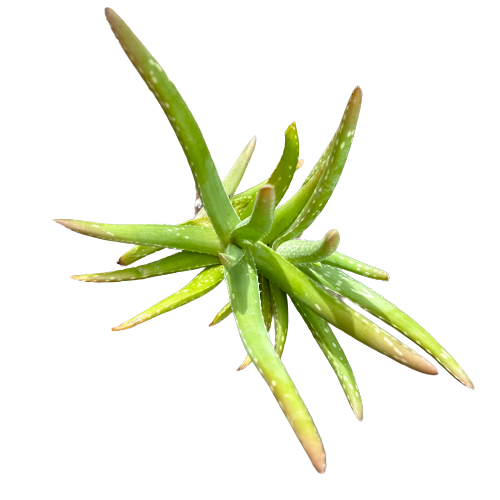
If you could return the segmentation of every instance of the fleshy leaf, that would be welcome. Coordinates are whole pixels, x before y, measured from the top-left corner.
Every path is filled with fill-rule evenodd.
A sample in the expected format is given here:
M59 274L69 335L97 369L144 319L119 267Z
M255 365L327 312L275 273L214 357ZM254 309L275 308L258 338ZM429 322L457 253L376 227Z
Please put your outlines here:
M124 266L127 266L163 249L163 247L148 246L142 245L136 245L123 254L117 261L117 264Z
M256 137L254 136L244 149L231 169L228 174L222 182L225 191L228 196L233 196L245 172L254 151L256 143ZM196 218L206 217L206 211L203 207L197 214Z
M320 168L324 168L327 159L331 154L333 150L338 132L338 128L333 137L329 143L327 147L306 178L303 183L304 186L316 173Z
M220 262L227 268L232 267L238 263L244 255L245 251L235 245L230 243L226 248L225 252L219 254Z
M342 119L338 129L332 150L325 160L325 166L322 177L315 191L297 219L284 234L279 237L273 247L277 249L282 242L298 237L304 231L308 228L324 208L337 184L344 167L352 143L361 105L362 95L360 87L356 87L351 96L347 105Z
M118 259L117 263L124 266L127 266L162 249L162 248L138 245L129 250ZM265 184L265 182L255 188L255 192L243 196L237 195L230 199L231 202L238 214L240 214L249 202L253 200L260 187ZM209 218L207 217L200 217L198 218L190 219L180 224L180 225L199 226L213 228Z
M281 359L288 331L288 308L287 295L275 284L271 281L269 281L269 285L272 299L275 331L275 342L274 347L277 354Z
M311 332L314 338L322 350L325 356L335 372L341 384L348 401L356 417L361 421L363 418L363 411L362 402L352 369L339 343L328 324L325 320L317 315L298 301L294 301L295 306L301 315Z
M322 240L316 241L292 240L284 242L277 250L278 253L292 263L311 263L324 260L334 252L338 246L340 241L340 237L337 230L332 230L327 232L325 236Z
M388 333L332 295L322 287L307 276L299 269L261 242L256 242L250 249L257 265L259 272L275 283L292 298L303 303L321 317L333 325L369 347L412 369L429 374L437 374L437 370L431 363Z
M293 178L298 163L299 149L299 144L296 126L294 121L288 128L285 133L285 144L282 156L277 166L266 183L274 187L276 199L275 204L277 206L285 194ZM247 205L241 216L242 219L248 217L252 212L254 203L253 201Z
M205 295L212 290L224 279L223 266L218 266L207 268L201 272L183 288L155 305L147 309L138 315L116 327L111 330L115 331L126 330L153 318L177 308Z
M260 295L256 269L251 255L246 255L238 265L230 269L224 269L231 303L242 341L255 366L268 385L317 471L323 473L326 467L326 458L320 436L308 411L281 361L277 355L269 339L261 312L260 303Z
M220 240L225 247L228 243L229 234L240 221L226 194L203 136L191 112L178 91L159 64L121 18L112 10L107 8L105 12L108 22L126 54L160 104L176 134L178 140L182 147L194 177L196 188L199 193L205 209Z
M275 195L274 186L266 184L259 190L251 216L242 221L231 233L230 237L232 241L238 241L242 239L252 241L256 241L260 239L269 232L272 226L274 218L275 200Z
M135 224L131 225L116 224L104 224L78 220L60 219L55 221L67 228L78 233L97 238L116 242L149 245L159 248L171 248L195 252L206 253L217 256L224 250L219 241L213 229L194 226L172 225L158 225L154 224L146 225Z
M262 240L265 243L270 243L290 226L298 216L314 192L321 177L324 170L320 169L310 180L310 181L303 186L287 201L275 211L274 221L271 230Z
M459 365L454 359L432 336L411 318L391 303L371 289L340 270L326 265L321 269L305 266L307 273L315 276L320 283L350 300L391 326L421 347L458 380L467 387L473 388L473 384Z
M210 255L183 251L154 262L136 267L103 273L71 276L72 279L88 282L117 282L143 279L196 269L219 264L217 257Z
M264 320L264 323L268 332L270 331L272 320L272 313L273 309L269 286L269 281L263 276L259 274L258 278L260 290L260 298L262 315ZM248 354L243 363L238 367L237 372L242 370L251 364L251 359Z
M364 276L374 279L382 280L386 281L389 280L389 275L384 271L356 260L338 252L336 252L323 261L323 264L327 264L339 268Z
M232 312L231 304L229 301L217 314L214 319L209 326L213 326L219 323L229 316Z

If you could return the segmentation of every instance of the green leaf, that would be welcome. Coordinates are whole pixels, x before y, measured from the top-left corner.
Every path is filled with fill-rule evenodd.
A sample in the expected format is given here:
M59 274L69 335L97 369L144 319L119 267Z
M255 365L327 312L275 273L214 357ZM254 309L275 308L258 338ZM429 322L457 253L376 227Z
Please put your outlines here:
M164 247L147 246L141 245L136 245L123 254L118 260L117 263L123 266L127 266L159 251L164 249Z
M342 172L352 143L361 105L362 94L360 88L356 87L351 96L347 105L340 125L338 129L332 150L329 156L325 160L326 164L322 177L314 193L296 220L286 232L285 234L280 237L274 246L275 249L283 242L297 237L308 228L321 212L328 201L339 179Z
M273 309L269 287L269 281L263 276L259 274L258 278L260 290L260 296L261 308L262 314L267 331L269 331L271 327L272 319L272 313ZM242 370L251 364L251 359L249 355L247 356L241 365L238 367L237 372Z
M178 91L159 64L121 18L112 10L108 8L105 12L108 21L116 37L129 58L162 107L182 147L191 169L198 192L216 233L224 246L228 244L229 234L240 221L226 194L202 134L191 112Z
M303 303L317 314L330 323L362 343L400 363L422 373L437 374L435 367L424 358L335 297L309 278L299 269L261 242L257 242L249 248L254 258L259 271L283 290L292 298Z
M288 127L285 133L285 144L282 156L276 168L267 182L267 184L274 186L276 197L276 207L285 194L293 178L298 161L299 151L299 145L297 131L295 122ZM253 201L247 205L241 216L243 218L249 217L252 212L254 203Z
M101 239L118 242L153 246L157 249L166 248L171 248L195 252L206 253L217 256L224 250L213 230L208 228L192 226L174 225L140 225L136 224L126 225L105 224L76 220L60 219L55 221L67 228L78 233Z
M256 138L255 135L242 152L228 174L222 182L225 191L229 196L233 196L245 172L254 151L256 142ZM197 215L196 219L206 216L206 211L203 207Z
M225 252L219 254L220 262L227 268L234 267L241 259L245 253L242 249L235 245L230 243L226 248Z
M214 319L209 326L213 326L219 323L226 318L232 313L231 303L229 301L217 314Z
M273 241L291 225L298 216L314 192L324 170L320 169L316 174L287 201L275 211L274 221L271 230L262 240L265 243L269 243Z
M361 421L363 418L363 411L362 402L352 369L342 348L326 321L298 301L293 301L295 306L301 315L316 341L322 350L325 356L332 367L340 382L349 403L356 417Z
M131 328L148 320L177 308L205 295L212 290L224 279L223 266L218 266L207 268L201 272L183 288L160 302L144 311L131 319L112 329L114 331L119 331Z
M338 246L340 241L339 231L333 230L327 232L323 240L315 241L293 240L285 242L278 247L277 252L279 254L292 263L311 263L324 260L334 252Z
M340 253L341 252L336 252L324 260L323 259L323 264L327 264L339 268L370 278L380 280L389 280L389 275L384 271L364 263Z
M127 266L162 249L163 248L139 245L132 248L122 255L117 262L121 265ZM237 195L230 200L238 214L242 212L244 208L255 196L259 189L255 189L255 193L242 196ZM199 217L201 218L189 219L179 225L200 226L214 229L208 217ZM259 186L256 187L262 187L260 184Z
M219 259L211 255L183 251L148 264L127 269L95 274L91 274L71 276L72 279L88 282L117 282L143 279L196 269L219 264Z
M326 467L326 461L324 449L317 430L309 413L287 372L276 353L267 334L260 306L260 294L256 269L251 255L246 255L238 265L230 269L224 269L231 303L242 341L255 366L268 385L317 471L323 473Z
M288 308L287 295L275 284L269 280L269 284L273 306L273 310L275 331L275 342L274 347L277 354L281 358L283 352L288 330Z
M270 231L274 220L275 198L275 193L273 185L265 185L259 190L251 216L242 221L232 232L230 236L231 240L239 242L241 240L257 241Z
M316 173L320 169L324 168L327 159L331 154L333 150L338 132L338 128L333 137L325 150L308 175L303 183L304 186Z
M377 293L338 269L326 265L321 269L308 267L308 273L315 276L318 282L350 300L397 330L421 347L458 380L469 388L473 388L473 384L457 362L432 336L410 317Z

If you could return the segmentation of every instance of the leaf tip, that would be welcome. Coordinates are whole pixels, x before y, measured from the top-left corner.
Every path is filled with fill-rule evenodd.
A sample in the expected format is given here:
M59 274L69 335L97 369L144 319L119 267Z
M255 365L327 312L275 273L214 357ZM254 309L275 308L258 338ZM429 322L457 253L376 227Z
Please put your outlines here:
M323 458L318 461L313 461L313 465L319 474L324 474L326 471L326 456L323 452Z
M460 378L457 377L460 382L467 387L473 390L475 390L475 388L472 382L466 374L462 371L461 376Z

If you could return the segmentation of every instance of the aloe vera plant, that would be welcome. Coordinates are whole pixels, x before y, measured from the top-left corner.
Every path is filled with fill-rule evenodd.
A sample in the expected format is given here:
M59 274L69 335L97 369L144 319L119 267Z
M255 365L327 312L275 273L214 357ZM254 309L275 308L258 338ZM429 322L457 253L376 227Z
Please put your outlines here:
M316 470L321 473L326 469L326 458L322 442L311 416L281 360L288 332L288 295L336 374L355 415L361 421L363 414L362 402L352 369L330 325L401 364L425 374L437 374L437 370L430 362L379 326L350 307L344 298L391 326L422 348L459 381L472 389L472 382L451 355L417 323L395 306L344 271L379 280L388 280L388 273L337 252L340 239L337 230L330 230L319 242L299 239L325 207L341 175L353 140L363 95L359 88L354 89L333 138L298 191L284 203L280 204L292 181L299 162L299 142L295 122L286 129L283 153L270 177L249 190L235 194L255 147L255 138L246 146L226 178L221 181L200 129L183 99L160 65L118 15L110 9L106 9L107 20L126 54L163 109L186 156L200 199L199 210L193 219L175 225L123 225L60 219L56 221L73 231L92 237L136 245L119 258L118 264L127 266L164 248L176 249L180 252L151 263L110 272L72 276L76 280L102 283L142 279L196 269L202 270L185 287L113 329L121 330L133 327L205 295L225 280L228 288L229 301L214 318L212 326L233 314L247 355L239 370L252 363L268 385ZM269 333L273 318L275 333L273 346Z

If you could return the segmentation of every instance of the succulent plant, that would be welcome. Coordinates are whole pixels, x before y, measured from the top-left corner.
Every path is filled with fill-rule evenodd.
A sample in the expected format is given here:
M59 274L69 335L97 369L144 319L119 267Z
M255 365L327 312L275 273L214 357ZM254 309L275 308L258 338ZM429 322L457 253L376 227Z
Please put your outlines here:
M423 349L465 386L473 388L472 382L451 355L417 323L387 300L344 271L379 280L389 280L387 273L338 252L339 232L331 229L321 241L301 240L301 236L325 207L341 175L353 140L363 95L358 87L352 92L339 126L332 139L298 191L287 201L279 205L290 185L296 170L301 165L296 124L292 123L286 131L283 154L271 176L259 185L234 195L255 148L255 138L246 146L224 181L220 179L200 129L183 99L160 65L118 15L110 9L106 9L107 20L126 54L165 112L189 163L199 197L198 210L193 219L174 225L121 225L62 219L56 221L73 231L92 237L136 245L119 258L118 264L127 266L164 248L176 249L180 252L148 264L104 273L73 276L76 280L102 283L142 279L201 268L200 273L182 289L112 330L121 330L133 327L205 295L226 280L230 300L216 316L212 325L233 314L244 346L248 355L239 370L253 363L268 385L317 471L325 472L326 459L322 441L310 415L281 360L288 329L288 295L335 372L356 417L361 420L363 414L362 403L353 372L330 324L369 347L410 368L426 374L438 374L431 363L345 303L347 299L394 328ZM268 333L274 317L275 339L273 347Z

